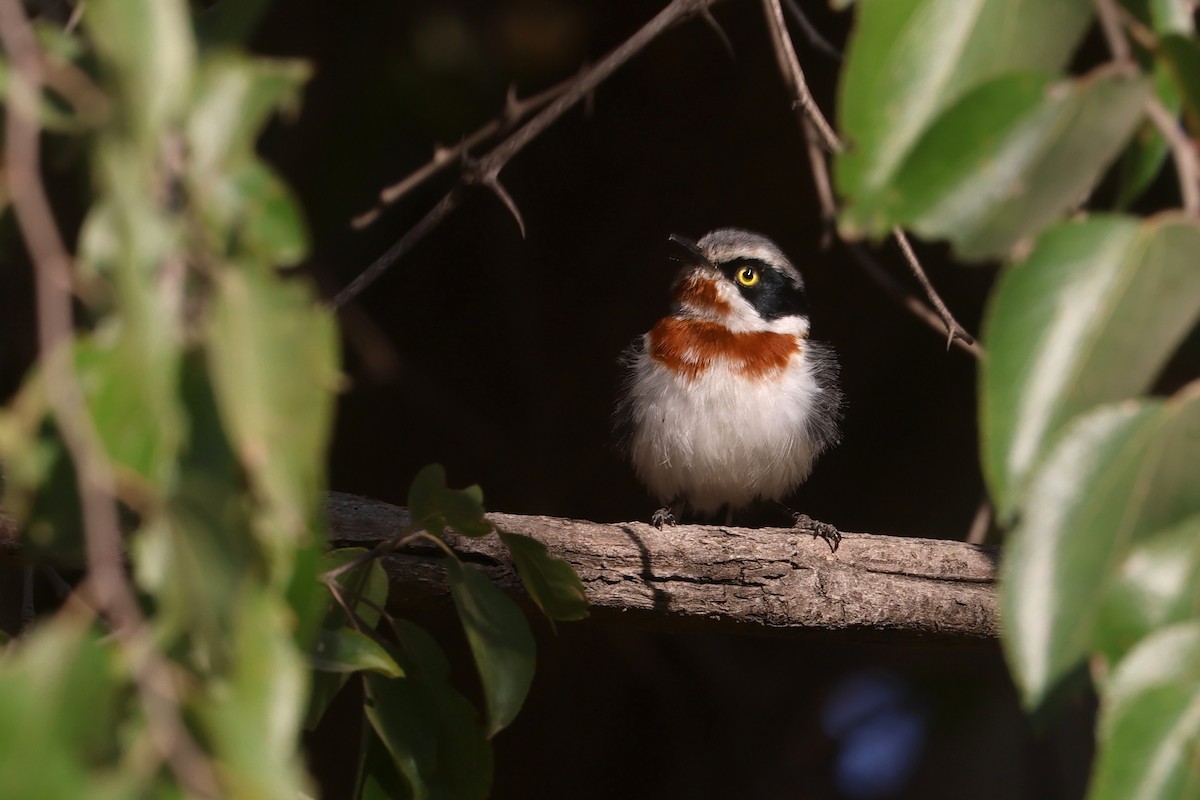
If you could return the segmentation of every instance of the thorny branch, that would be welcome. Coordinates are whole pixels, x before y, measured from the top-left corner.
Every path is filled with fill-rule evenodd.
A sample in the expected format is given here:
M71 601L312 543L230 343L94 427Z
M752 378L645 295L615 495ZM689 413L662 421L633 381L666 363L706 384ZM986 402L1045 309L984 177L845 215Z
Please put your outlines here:
M39 172L40 138L38 106L45 79L43 56L19 0L0 0L0 39L11 63L5 124L5 172L14 213L34 266L38 342L46 395L62 440L74 463L82 513L89 582L99 609L106 615L130 661L154 745L185 788L197 796L216 796L217 784L210 765L189 734L182 721L169 668L156 650L125 572L113 473L91 419L72 365L73 316L70 283L72 260L59 233Z
M524 225L511 198L499 183L499 174L509 161L572 107L592 94L595 88L667 29L688 17L702 13L717 0L674 0L627 40L579 76L540 112L480 159L469 163L460 180L415 226L335 297L331 305L337 309L352 300L447 217L461 202L463 188L470 185L484 186L496 193L514 215L523 233Z
M795 107L803 114L802 123L823 217L829 231L836 233L836 226L832 224L836 213L824 151L835 153L844 150L844 145L818 106L810 91L787 28L780 0L763 0L764 10L780 70L796 97ZM914 274L934 307L941 324L936 327L947 332L947 349L956 342L966 351L979 358L983 352L974 339L955 319L930 282L902 230L894 228L892 232ZM929 322L928 308L905 293L894 281L888 280L883 285L894 296L898 290L904 294L903 305L922 319ZM846 243L860 263L874 265L868 254L858 244ZM879 282L883 270L868 268L868 274Z
M545 106L568 88L575 79L573 78L525 99L516 97L515 89L511 89L506 99L504 110L499 118L493 119L453 147L437 147L432 160L400 181L381 190L378 205L351 220L352 226L360 229L369 225L377 219L385 207L394 203L417 187L452 164L460 163L476 147L499 133L510 130L529 115Z

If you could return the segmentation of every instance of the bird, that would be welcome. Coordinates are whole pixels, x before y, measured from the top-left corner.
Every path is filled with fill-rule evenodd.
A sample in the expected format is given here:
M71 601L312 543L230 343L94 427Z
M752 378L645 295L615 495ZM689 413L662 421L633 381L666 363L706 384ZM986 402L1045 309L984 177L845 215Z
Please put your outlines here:
M837 356L830 345L810 339L809 305L800 273L773 241L763 235L736 228L714 229L695 242L675 234L669 239L681 248L681 266L672 284L670 312L630 345L620 358L626 372L613 415L616 436L640 480L662 505L650 519L655 526L674 525L685 510L709 520L726 510L726 524L732 524L733 513L762 502L777 505L809 477L817 457L839 441L842 403ZM794 513L795 525L824 539L835 552L841 537L835 527Z

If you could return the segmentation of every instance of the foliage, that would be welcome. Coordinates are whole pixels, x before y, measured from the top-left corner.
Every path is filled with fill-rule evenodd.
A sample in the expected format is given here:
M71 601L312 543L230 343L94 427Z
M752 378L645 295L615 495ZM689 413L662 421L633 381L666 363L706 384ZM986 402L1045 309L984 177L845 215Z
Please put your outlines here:
M840 128L849 145L834 166L845 205L840 221L844 234L882 236L895 224L950 242L963 262L998 258L1005 263L991 300L983 338L988 354L981 368L979 421L984 470L1000 523L1008 529L1002 575L1005 650L1027 706L1038 707L1077 669L1088 664L1101 696L1100 752L1091 790L1092 797L1178 797L1194 795L1200 739L1197 573L1200 566L1200 383L1191 383L1165 399L1144 396L1200 317L1200 226L1194 209L1139 216L1125 212L1162 169L1170 148L1144 112L1151 97L1182 116L1193 137L1200 133L1196 101L1200 49L1184 3L1127 2L1143 31L1130 59L1099 65L1079 76L1064 72L1093 16L1093 2L1015 3L1005 0L865 0L859 3L840 95ZM1187 164L1173 164L1183 181L1197 181ZM1115 188L1096 191L1107 174Z
M402 543L430 540L446 551L450 585L484 688L486 724L448 679L449 668L439 646L415 625L384 613L388 585L376 552L325 551L323 502L326 451L340 375L336 324L307 281L279 271L302 260L308 246L300 208L281 179L255 152L255 140L271 116L294 105L310 70L301 62L249 56L236 45L266 4L234 4L196 28L183 0L97 0L86 5L79 35L44 27L38 34L106 99L99 108L46 94L37 114L53 130L83 135L93 178L91 202L74 255L82 314L80 331L66 342L100 457L110 464L146 635L108 631L105 620L70 604L0 653L0 782L13 797L229 796L295 798L314 794L300 751L301 730L316 725L334 695L351 679L363 681L366 699L359 796L484 797L491 782L490 738L512 721L525 699L534 668L534 640L521 610L480 572L456 559L443 529L470 536L491 535L478 487L450 491L440 466L424 470L412 484L414 523ZM5 466L5 509L22 519L29 556L76 562L88 548L92 523L77 498L76 469L52 410L45 371L38 366L0 418L0 456ZM586 616L580 582L568 566L521 536L503 534L532 597L552 620ZM177 718L185 743L164 734L164 718Z

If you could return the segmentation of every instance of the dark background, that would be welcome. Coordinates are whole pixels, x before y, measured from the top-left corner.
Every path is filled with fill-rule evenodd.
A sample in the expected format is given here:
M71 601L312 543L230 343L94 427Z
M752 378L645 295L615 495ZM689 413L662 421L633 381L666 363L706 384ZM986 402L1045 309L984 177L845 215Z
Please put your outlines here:
M975 364L886 296L838 245L824 250L818 207L799 128L775 63L759 3L722 3L714 11L734 46L732 59L711 29L694 19L668 32L597 90L589 113L574 109L514 159L500 175L527 223L526 238L494 195L472 191L459 210L342 314L348 387L341 398L331 459L332 488L401 503L414 472L433 460L445 464L452 485L481 484L490 509L611 521L647 518L655 506L610 445L609 418L620 377L619 352L663 314L673 269L667 235L699 236L714 227L742 226L771 236L800 268L810 288L814 337L835 345L847 402L842 445L825 456L791 505L846 531L963 539L983 495L975 423ZM858 642L827 634L791 639L657 633L592 622L561 625L556 637L539 620L539 668L527 706L514 726L496 738L496 798L597 798L1080 797L1090 748L1086 708L1037 727L1022 716L997 648ZM350 219L373 205L377 191L427 162L436 143L453 144L499 113L510 84L524 97L572 75L617 45L661 9L662 2L293 0L276 2L251 43L255 52L308 59L316 70L297 117L271 125L260 150L291 182L308 215L314 248L306 268L331 297L420 219L457 177L454 169L403 199L364 232L351 229ZM29 269L0 269L0 397L12 392L33 355ZM976 332L995 269L948 265L941 247L917 244L931 278L964 326ZM330 797L340 796L358 735L344 703L312 741L313 763ZM833 119L838 64L794 36L817 102ZM67 175L56 196L68 228L86 191L65 144L48 150ZM473 686L468 654L451 618L425 618L461 665L464 689ZM852 17L803 4L820 31L842 47ZM915 289L893 244L876 248L882 264ZM11 219L4 220L4 253L15 253Z

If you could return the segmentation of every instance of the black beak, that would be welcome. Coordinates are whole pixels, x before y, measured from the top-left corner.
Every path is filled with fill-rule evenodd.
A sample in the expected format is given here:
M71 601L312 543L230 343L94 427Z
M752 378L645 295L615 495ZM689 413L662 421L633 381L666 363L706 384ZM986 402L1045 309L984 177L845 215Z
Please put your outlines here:
M695 242L687 238L677 234L671 234L668 240L679 245L687 251L688 256L687 261L693 265L698 266L705 266L712 267L711 263Z

